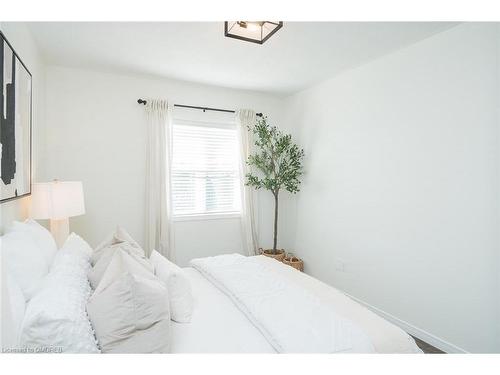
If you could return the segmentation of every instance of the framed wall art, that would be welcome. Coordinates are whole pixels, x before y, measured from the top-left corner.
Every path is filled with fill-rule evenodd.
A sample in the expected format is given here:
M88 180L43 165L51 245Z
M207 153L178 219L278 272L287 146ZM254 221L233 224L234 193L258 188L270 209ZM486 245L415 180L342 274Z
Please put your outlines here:
M32 164L32 78L31 74L4 35L0 32L0 128L0 203L26 196L31 194Z

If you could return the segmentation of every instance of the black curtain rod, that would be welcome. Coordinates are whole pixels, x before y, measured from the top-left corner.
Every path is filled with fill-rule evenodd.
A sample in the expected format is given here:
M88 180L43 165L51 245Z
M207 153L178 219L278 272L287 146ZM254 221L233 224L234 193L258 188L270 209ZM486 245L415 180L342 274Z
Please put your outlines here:
M178 104L174 104L175 107L187 108L194 109L199 109L204 111L214 111L230 113L235 113L235 111L233 110L220 109L216 108L203 107L186 105ZM146 105L147 101L143 99L138 99L137 101L139 105L140 104ZM264 115L261 113L256 113L256 116L262 117Z

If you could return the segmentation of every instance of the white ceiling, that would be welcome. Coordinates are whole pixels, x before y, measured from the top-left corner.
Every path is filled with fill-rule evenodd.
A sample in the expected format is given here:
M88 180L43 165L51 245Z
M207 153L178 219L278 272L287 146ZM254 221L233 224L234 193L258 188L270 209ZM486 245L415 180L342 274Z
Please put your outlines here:
M29 23L31 30L49 64L145 74L228 87L269 92L286 95L300 90L349 68L354 67L450 28L457 24L431 22L411 23L285 22L283 27L263 45L254 44L224 37L222 22L107 23L49 23Z

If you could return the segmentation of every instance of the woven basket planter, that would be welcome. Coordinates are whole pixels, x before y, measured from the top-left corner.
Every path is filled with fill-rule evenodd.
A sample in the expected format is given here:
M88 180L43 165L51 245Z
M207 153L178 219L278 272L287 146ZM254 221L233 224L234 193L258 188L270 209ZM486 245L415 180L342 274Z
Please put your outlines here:
M281 262L285 257L285 251L282 249L277 249L277 253L275 254L273 254L273 250L271 249L262 250L264 249L258 249L260 250L260 254L268 257L273 258Z
M288 265L302 272L303 272L304 265L303 260L293 256L286 256L282 261L283 263Z

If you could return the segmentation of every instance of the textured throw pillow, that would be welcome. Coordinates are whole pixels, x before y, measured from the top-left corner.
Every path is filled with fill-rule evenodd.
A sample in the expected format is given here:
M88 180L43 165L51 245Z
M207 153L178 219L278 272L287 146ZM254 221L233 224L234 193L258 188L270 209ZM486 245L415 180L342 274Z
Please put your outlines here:
M86 312L86 305L91 293L91 289L86 276L90 265L90 254L85 249L84 243L75 235L66 241L63 247L56 255L49 274L45 278L41 289L29 302L26 309L21 337L21 346L36 350L45 348L55 352L78 353L95 353L99 352L93 329Z
M24 294L26 301L34 296L40 288L41 282L48 272L48 265L44 255L31 236L27 231L21 230L14 230L9 232L0 238L0 246L2 254L2 262L4 262L12 277L20 287Z
M44 227L37 222L31 219L27 219L24 223L14 221L11 228L11 231L24 231L30 235L37 245L42 253L45 259L47 264L50 266L55 255L57 251L57 246L55 241L51 233Z
M125 252L133 258L139 264L143 267L149 272L153 274L154 270L153 266L145 256L138 254L135 247L133 247L130 243L122 242L103 248L100 252L100 256L98 260L88 274L89 280L93 289L96 289L113 257L116 251L120 250Z
M171 315L171 319L177 322L184 323L190 322L193 310L193 299L190 281L184 272L181 268L164 257L155 250L153 250L150 260L154 267L156 276L166 284L168 290Z
M60 272L64 272L65 268L64 265L68 264L68 262L88 271L90 267L90 258L92 250L88 243L79 236L74 233L71 233L61 248L56 254L50 268L51 272L56 269Z
M93 251L89 244L81 237L75 233L73 231L68 237L63 245L62 249L63 249L80 253L88 258L88 262L90 263L90 259Z
M99 259L103 254L107 247L118 244L123 243L128 243L136 254L139 256L145 256L144 250L140 246L124 229L118 226L115 231L108 235L106 239L97 246L94 250L92 255L91 260L92 265L95 265Z
M99 285L88 302L87 310L95 330L102 352L109 353L168 353L170 346L170 316L167 289L165 285L127 253L117 249Z

